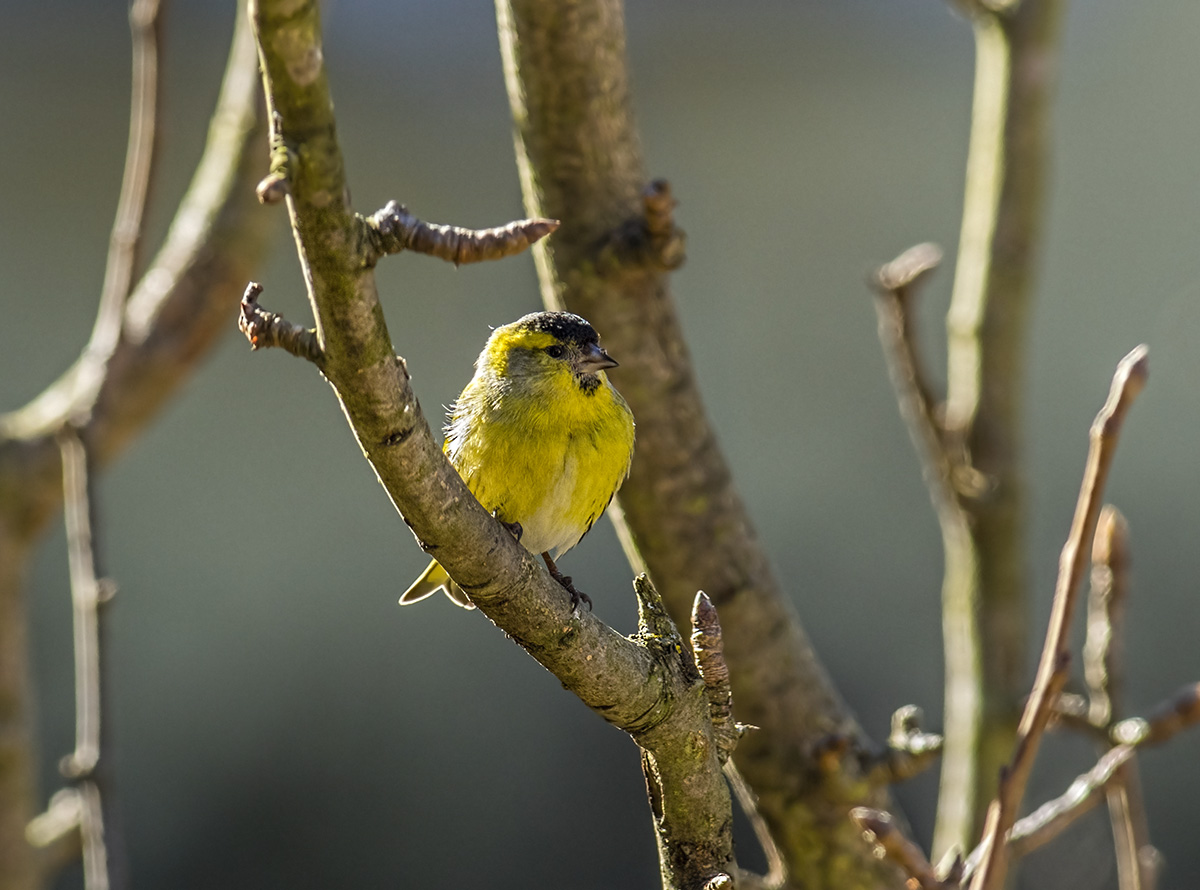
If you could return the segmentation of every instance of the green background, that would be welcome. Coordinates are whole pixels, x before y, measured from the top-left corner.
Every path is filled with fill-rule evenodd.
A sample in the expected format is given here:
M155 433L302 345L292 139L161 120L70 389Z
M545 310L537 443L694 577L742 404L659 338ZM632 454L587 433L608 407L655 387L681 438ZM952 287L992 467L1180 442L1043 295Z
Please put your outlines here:
M330 391L312 368L281 353L250 353L230 314L229 333L193 383L101 481L101 550L121 590L112 612L113 720L122 804L135 886L193 888L441 886L594 888L656 885L658 872L636 751L484 620L439 600L401 611L394 601L425 561L356 448ZM710 413L763 539L829 669L873 737L883 738L893 708L915 702L941 726L940 537L881 360L866 275L917 240L956 247L973 71L970 29L937 0L632 2L627 15L635 102L650 173L672 181L690 258L672 282ZM1075 2L1066 17L1044 261L1033 315L1027 439L1035 651L1082 470L1088 428L1119 358L1140 341L1151 345L1151 384L1131 414L1108 492L1131 520L1135 567L1128 637L1130 708L1139 713L1199 674L1197 580L1200 575L1200 305L1200 186L1197 175L1200 5L1184 0ZM0 410L23 405L75 358L90 331L121 171L127 122L128 40L123 3L8 0L0 23ZM325 5L326 53L355 206L368 213L394 197L428 221L488 227L522 215L491 5L484 0L331 0ZM488 330L540 305L529 257L462 269L406 254L380 265L380 287L393 336L431 418L459 392ZM164 169L150 221L160 238L200 151L231 31L233 3L174 0L167 13ZM69 603L62 533L56 531L38 554L29 586L44 795L59 785L53 765L72 745ZM1162 888L1200 887L1200 734L1141 757L1152 837L1168 857ZM1031 861L1022 887L1114 888L1109 832L1101 809ZM633 630L633 590L607 522L563 562L612 625ZM265 304L300 322L307 312L293 247L282 227L262 280ZM1059 793L1095 756L1081 740L1053 738L1035 777L1031 800ZM930 367L940 367L951 262L921 298L922 337ZM921 840L929 841L935 774L898 789ZM742 862L761 861L740 826Z

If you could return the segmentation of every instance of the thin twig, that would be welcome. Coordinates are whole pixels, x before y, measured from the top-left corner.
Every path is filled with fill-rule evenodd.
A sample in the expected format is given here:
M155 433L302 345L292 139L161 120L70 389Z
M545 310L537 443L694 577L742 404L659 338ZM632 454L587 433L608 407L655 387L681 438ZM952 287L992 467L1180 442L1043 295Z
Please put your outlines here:
M906 705L894 712L891 721L891 728L885 749L864 763L864 772L869 781L880 784L893 784L916 776L931 766L939 758L944 739L939 734L925 732L922 728L923 712L916 705Z
M124 304L130 293L139 264L144 216L157 163L156 141L161 79L159 56L162 29L159 0L133 0L129 13L133 54L130 123L125 166L117 210L111 235L98 312L89 348L105 361L115 348L120 335L124 313Z
M257 299L264 289L258 282L250 282L247 286L242 299L238 323L239 328L246 337L254 350L271 347L281 348L293 355L307 360L320 367L323 362L323 353L314 329L305 328L288 321L280 315L263 309L259 306Z
M424 222L409 213L406 207L391 200L384 208L365 220L368 230L375 235L375 253L368 259L368 263L376 262L380 256L408 250L433 256L458 265L500 259L518 254L557 229L560 222L549 219L528 219L511 222L503 226L480 230Z
M850 811L850 818L879 853L897 864L911 878L905 885L915 890L944 890L949 886L938 877L922 850L897 828L891 815L885 811L864 807L856 807Z
M76 748L61 764L63 774L77 783L85 890L105 890L115 883L111 879L105 814L98 778L102 752L101 722L104 662L101 649L101 606L113 594L112 584L98 577L92 534L92 500L87 450L77 431L67 427L60 435L64 482L64 509L67 535L74 622L76 708ZM106 797L112 788L105 788Z
M782 852L759 808L757 797L738 770L733 760L729 759L723 766L723 772L743 813L749 821L766 859L768 868L767 874L759 879L763 887L772 890L786 886L788 874L787 864Z
M1107 751L1089 771L1077 777L1062 795L1044 804L1032 813L1014 823L1007 836L1009 855L1020 857L1054 839L1068 826L1099 803L1098 793L1120 780L1120 770L1132 761L1135 751L1143 747L1161 745L1183 730L1200 723L1200 682L1185 686L1155 708L1144 718L1131 718L1120 722L1111 730L1115 746ZM964 873L965 879L975 875L988 851L991 840L987 836L967 858ZM1157 857L1138 851L1146 860L1143 876L1153 877Z
M933 243L922 243L910 248L877 270L871 281L875 291L878 333L901 414L921 463L934 506L940 515L955 506L954 473L955 464L946 447L944 431L938 417L938 400L934 397L918 353L911 315L912 302L918 286L941 263L941 249Z
M1127 522L1115 507L1107 504L1100 513L1092 549L1092 580L1087 609L1087 635L1083 650L1084 674L1089 696L1089 720L1095 726L1107 729L1122 713L1124 618L1128 586L1129 547ZM1147 870L1155 857L1150 841L1136 757L1132 757L1119 766L1106 791L1113 836L1119 888L1123 890L1145 890L1150 876Z
M1078 587L1088 561L1087 546L1094 536L1104 488L1125 414L1147 380L1147 348L1140 344L1119 363L1108 398L1091 427L1089 452L1070 533L1061 555L1049 627L1033 689L1021 717L1013 758L1002 774L997 795L989 807L982 841L988 845L974 886L975 890L998 890L1004 883L1007 866L1006 848L1002 842L1014 824L1046 725L1066 678L1066 668L1069 661L1068 635Z

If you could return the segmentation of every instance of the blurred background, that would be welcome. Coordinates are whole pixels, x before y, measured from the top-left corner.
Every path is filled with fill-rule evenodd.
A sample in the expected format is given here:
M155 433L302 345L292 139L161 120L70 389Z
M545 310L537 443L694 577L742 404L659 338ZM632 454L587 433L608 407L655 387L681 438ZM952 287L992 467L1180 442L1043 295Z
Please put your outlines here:
M184 889L341 886L652 887L659 879L637 751L482 618L438 599L401 612L395 599L426 562L356 448L331 392L312 368L280 352L251 354L230 313L228 337L184 393L101 481L102 556L121 590L111 616L116 759L134 886ZM627 9L634 97L650 174L671 179L690 254L673 287L712 418L762 536L832 674L871 735L882 740L893 708L918 703L932 729L941 727L940 544L937 526L884 370L866 275L918 240L956 249L973 70L971 29L938 0L660 1ZM1141 713L1200 672L1200 448L1200 179L1197 174L1200 5L1167 0L1072 3L1066 19L1047 232L1032 333L1027 445L1031 515L1032 650L1039 649L1057 562L1078 491L1089 426L1119 358L1140 341L1150 344L1151 383L1129 418L1108 494L1130 519L1135 564L1128 641L1129 706ZM7 0L0 28L0 410L18 407L42 389L79 353L92 324L126 143L129 59L125 4L119 0ZM368 213L395 197L428 221L487 227L523 216L491 5L487 0L329 0L325 49L355 206ZM456 396L491 326L540 307L530 258L463 268L404 254L379 266L380 287L393 335L431 419ZM164 167L151 218L151 245L162 235L200 152L232 29L233 1L172 0L167 11ZM62 531L48 536L29 581L44 795L60 786L54 764L73 744L70 612ZM1152 838L1167 856L1162 888L1200 887L1200 733L1141 757ZM1114 888L1108 821L1102 808L1029 863L1022 887ZM630 574L605 522L564 563L618 630L635 627ZM293 246L282 225L262 280L266 305L302 322L307 312ZM1053 797L1095 758L1087 743L1052 738L1029 799ZM929 366L940 374L951 261L922 296L922 335ZM920 841L930 840L935 773L897 789ZM744 865L762 862L741 823L738 850Z

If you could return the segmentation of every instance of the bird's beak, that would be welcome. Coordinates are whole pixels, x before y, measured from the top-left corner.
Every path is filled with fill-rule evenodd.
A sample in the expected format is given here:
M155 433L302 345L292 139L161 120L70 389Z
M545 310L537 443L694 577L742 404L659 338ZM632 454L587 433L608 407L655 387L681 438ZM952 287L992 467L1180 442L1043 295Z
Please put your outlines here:
M618 362L611 358L606 351L594 343L590 343L585 349L582 355L575 364L576 369L581 373L592 373L611 368L618 367Z

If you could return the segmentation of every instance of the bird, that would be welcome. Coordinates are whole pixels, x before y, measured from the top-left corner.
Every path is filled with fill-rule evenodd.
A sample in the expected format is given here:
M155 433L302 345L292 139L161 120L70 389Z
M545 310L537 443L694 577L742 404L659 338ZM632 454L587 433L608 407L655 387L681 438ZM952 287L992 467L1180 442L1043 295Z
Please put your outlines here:
M604 372L619 365L599 344L597 332L583 317L564 311L534 312L493 330L475 364L475 374L449 410L443 451L475 497L531 552L542 556L550 573L571 596L572 613L592 601L558 570L555 560L576 545L604 511L630 471L635 435L633 412ZM399 599L402 606L417 602L441 589L457 606L475 608L466 594L435 559Z

